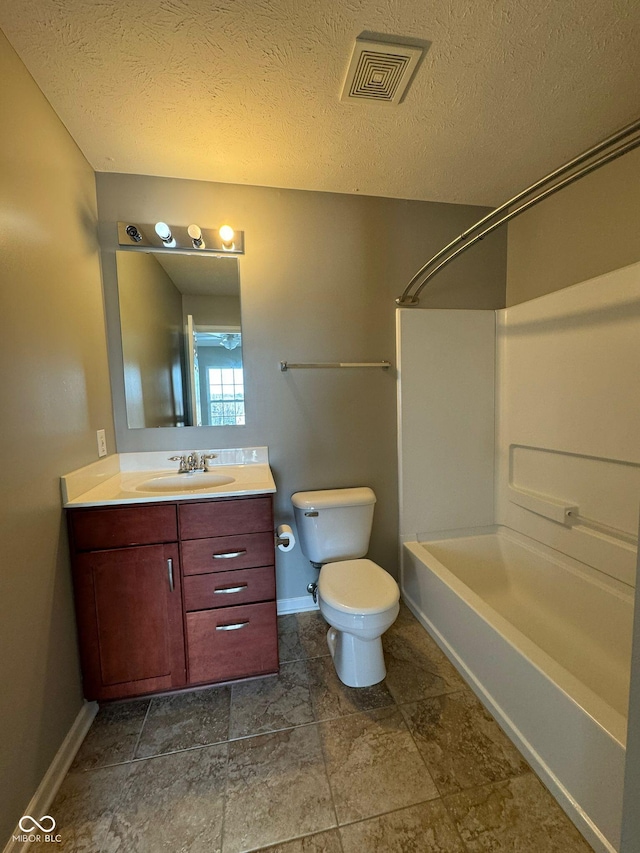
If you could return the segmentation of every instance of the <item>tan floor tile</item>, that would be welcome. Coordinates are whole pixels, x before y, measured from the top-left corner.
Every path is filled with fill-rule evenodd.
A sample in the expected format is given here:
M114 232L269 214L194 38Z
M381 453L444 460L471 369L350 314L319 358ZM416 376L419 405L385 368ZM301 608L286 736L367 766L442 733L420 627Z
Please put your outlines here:
M306 658L312 658L329 654L329 649L327 643L327 634L329 627L321 615L319 611L309 611L296 614L298 625L298 631L301 644Z
M335 827L336 823L327 776L316 724L234 741L229 744L229 762L223 845L223 853L238 853L274 844Z
M307 665L309 672L309 681L314 715L316 720L326 720L353 713L393 705L394 700L384 682L365 688L352 688L343 684L338 677L331 656L327 656L308 660Z
M511 780L492 784L470 790L445 798L444 803L453 819L469 853L575 853L592 853L592 849L582 837L549 793L533 774L529 773Z
M120 803L131 765L122 764L86 772L69 773L64 780L56 797L47 812L56 822L55 832L61 836L61 843L46 843L43 838L41 843L32 844L29 849L33 853L45 853L54 849L63 853L95 853L102 850L112 818Z
M134 762L124 795L110 828L103 853L175 853L182 850L192 853L220 853L227 761L227 743L195 749Z
M404 659L419 658L430 671L452 684L468 689L463 679L438 645L408 609L405 605L401 610L398 619L383 636L383 640L387 640L389 646L394 652L396 656Z
M340 831L344 853L467 853L452 821L440 800L435 800L378 817L342 827Z
M441 795L445 796L465 789L504 779L527 772L529 768L523 757L473 694L465 691L427 699L419 703L401 706L402 713Z
M57 849L77 853L200 853L242 853L260 848L264 853L505 853L588 853L590 849L493 720L487 714L432 639L403 604L397 621L383 637L388 674L384 683L363 689L346 688L337 678L326 642L327 625L317 611L279 618L280 647L284 662L279 676L192 692L103 706L51 808L63 840ZM139 738L138 760L129 763ZM155 758L144 757L162 751L172 751ZM50 847L31 847L37 853Z
M228 740L231 688L222 686L159 697L152 699L136 752L136 758L147 757Z
M342 849L339 835L337 830L330 830L330 831L308 836L266 848L256 853L342 853Z
M299 637L298 628L298 623L296 614L287 614L278 617L279 660L281 664L288 662L304 659L306 656Z
M108 703L101 706L81 747L76 756L71 768L71 772L115 764L131 760L150 704L149 699L114 703Z
M310 695L307 670L305 660L281 665L279 675L235 684L232 686L229 736L233 738L258 734L310 723L314 721Z
M413 702L462 689L462 684L458 676L450 675L446 678L434 672L438 667L418 651L412 649L396 637L387 639L383 635L383 647L387 672L385 683L397 704Z
M398 709L391 707L349 716L322 723L320 728L331 786L339 824L347 823L425 801L437 797L437 790L415 745Z

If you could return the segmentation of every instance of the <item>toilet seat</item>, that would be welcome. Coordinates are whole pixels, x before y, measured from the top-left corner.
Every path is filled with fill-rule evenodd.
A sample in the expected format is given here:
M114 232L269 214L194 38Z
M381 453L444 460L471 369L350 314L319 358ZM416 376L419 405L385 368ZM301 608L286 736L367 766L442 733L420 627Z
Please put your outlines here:
M354 559L324 564L319 575L318 590L321 598L334 609L343 613L364 615L384 612L399 601L399 590L396 581L383 569L371 560L365 559Z

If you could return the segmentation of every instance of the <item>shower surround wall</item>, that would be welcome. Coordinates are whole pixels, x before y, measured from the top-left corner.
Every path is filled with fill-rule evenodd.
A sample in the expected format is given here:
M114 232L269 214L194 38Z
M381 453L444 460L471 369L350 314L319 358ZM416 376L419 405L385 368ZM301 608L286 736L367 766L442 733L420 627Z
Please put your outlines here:
M400 472L401 538L405 542L440 539L509 528L544 544L565 568L577 559L576 569L596 590L599 586L626 603L616 650L627 662L630 656L632 599L635 584L638 504L640 496L640 403L637 377L640 364L640 263L498 312L398 311L400 382ZM566 810L599 851L618 848L624 764L625 718L612 710L597 722L584 713L585 732L591 727L593 739L578 743L566 760L557 757L558 747L536 742L533 734L572 726L552 715L548 705L544 722L510 718L517 704L505 709L481 680L476 686L526 751ZM435 589L429 561L415 558L422 546L403 548L403 589L411 598ZM465 665L467 624L458 636L443 616L443 637ZM495 383L487 378L487 351L495 342ZM458 575L442 595L465 594ZM560 617L548 630L565 633L571 620ZM602 608L596 608L591 623L606 631ZM578 648L585 642L577 634L568 642ZM495 407L482 406L482 395L492 401L495 390ZM626 696L609 703L625 709ZM497 656L484 672L499 669ZM571 615L582 607L577 599L571 603ZM495 441L487 448L486 436L495 431ZM543 708L535 693L530 706ZM486 664L478 654L476 673ZM573 696L566 710L581 703ZM448 570L435 567L441 580ZM466 661L472 676L475 662Z
M640 264L635 264L591 280L498 312L497 341L499 399L497 413L497 521L546 543L624 583L635 586L636 547L640 485L640 398L637 379L640 366ZM540 494L579 508L567 524L557 524L545 516L552 508L539 503L535 512L526 509L527 493Z

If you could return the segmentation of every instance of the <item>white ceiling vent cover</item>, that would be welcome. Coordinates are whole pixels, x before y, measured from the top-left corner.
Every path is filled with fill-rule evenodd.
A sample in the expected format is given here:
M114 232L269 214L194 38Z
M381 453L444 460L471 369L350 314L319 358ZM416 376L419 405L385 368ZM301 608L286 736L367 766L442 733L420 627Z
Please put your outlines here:
M400 103L407 89L423 53L422 47L360 39L356 40L340 101L360 101L364 100L395 104Z

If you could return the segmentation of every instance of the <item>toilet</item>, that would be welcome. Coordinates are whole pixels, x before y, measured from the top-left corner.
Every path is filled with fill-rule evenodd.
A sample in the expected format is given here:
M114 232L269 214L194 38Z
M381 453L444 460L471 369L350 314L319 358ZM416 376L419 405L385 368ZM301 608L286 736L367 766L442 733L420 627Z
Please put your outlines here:
M381 636L394 623L399 611L399 588L392 576L371 560L363 558L368 549L376 497L369 487L297 492L291 496L300 545L304 554L320 572L317 587L320 612L330 626L327 641L337 674L342 682L351 687L367 687L382 681L386 675Z

